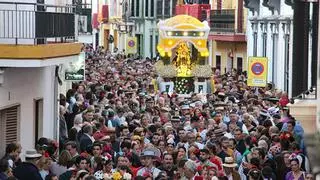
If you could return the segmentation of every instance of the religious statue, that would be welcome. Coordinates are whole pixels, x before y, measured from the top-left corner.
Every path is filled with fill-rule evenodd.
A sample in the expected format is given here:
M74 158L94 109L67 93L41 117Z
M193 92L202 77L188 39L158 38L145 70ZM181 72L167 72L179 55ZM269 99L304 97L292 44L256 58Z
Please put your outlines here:
M176 58L173 63L174 63L177 68L178 74L178 76L181 76L186 77L191 75L191 71L192 65L190 55L190 50L188 46L185 42L179 44L176 53L177 54Z

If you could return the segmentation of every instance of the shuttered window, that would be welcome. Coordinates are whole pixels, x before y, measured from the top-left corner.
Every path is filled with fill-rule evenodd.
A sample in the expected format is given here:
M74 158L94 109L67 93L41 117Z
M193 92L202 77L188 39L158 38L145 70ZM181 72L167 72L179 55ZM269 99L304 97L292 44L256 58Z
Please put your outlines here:
M14 107L7 108L0 111L0 143L5 146L0 146L2 147L0 150L0 154L3 155L5 151L5 147L8 144L12 142L16 142L20 139L18 139L19 129L18 130L19 124L19 112L20 106L12 106Z

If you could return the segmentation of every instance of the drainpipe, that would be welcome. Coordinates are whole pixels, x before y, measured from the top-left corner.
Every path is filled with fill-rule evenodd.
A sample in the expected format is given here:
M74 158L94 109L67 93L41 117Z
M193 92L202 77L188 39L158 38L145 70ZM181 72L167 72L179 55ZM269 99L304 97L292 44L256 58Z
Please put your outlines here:
M58 78L59 66L55 66L54 83L54 91L53 95L54 107L54 113L53 117L54 123L54 127L53 127L55 131L54 132L54 138L59 144L59 119L58 121L59 115L59 104L58 93Z

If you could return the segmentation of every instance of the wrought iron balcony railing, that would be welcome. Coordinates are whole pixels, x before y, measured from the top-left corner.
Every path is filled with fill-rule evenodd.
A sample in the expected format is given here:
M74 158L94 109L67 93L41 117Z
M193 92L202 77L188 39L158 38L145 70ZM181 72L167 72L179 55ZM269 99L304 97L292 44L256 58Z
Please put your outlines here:
M236 23L236 10L234 9L224 9L222 10L211 10L210 13L210 24L211 32L216 33L233 33L237 32Z
M73 41L75 37L75 20L74 7L70 5L68 6L61 6L41 4L31 3L0 2L0 43L15 41L15 44L19 44L28 40L29 43L32 42L35 44L42 44L47 43L48 38L54 38L56 42L60 42Z
M304 91L298 95L294 97L291 98L291 101L293 104L295 99L304 100L316 100L317 98L317 90L315 85L314 87L310 87L310 89L309 89L305 91Z

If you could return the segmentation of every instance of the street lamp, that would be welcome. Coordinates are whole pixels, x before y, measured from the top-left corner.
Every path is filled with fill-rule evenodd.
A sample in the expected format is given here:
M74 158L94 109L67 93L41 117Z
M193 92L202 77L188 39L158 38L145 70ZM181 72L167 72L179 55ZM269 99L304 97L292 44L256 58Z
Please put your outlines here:
M126 24L122 25L124 24L120 24L118 27L119 31L123 33L127 33L127 28Z
M128 9L128 5L127 0L122 0L122 2L120 2L120 5L124 6L123 11L123 15L124 23L126 24L120 24L118 28L120 32L125 33L126 35L127 31L127 25L128 17L127 13Z

